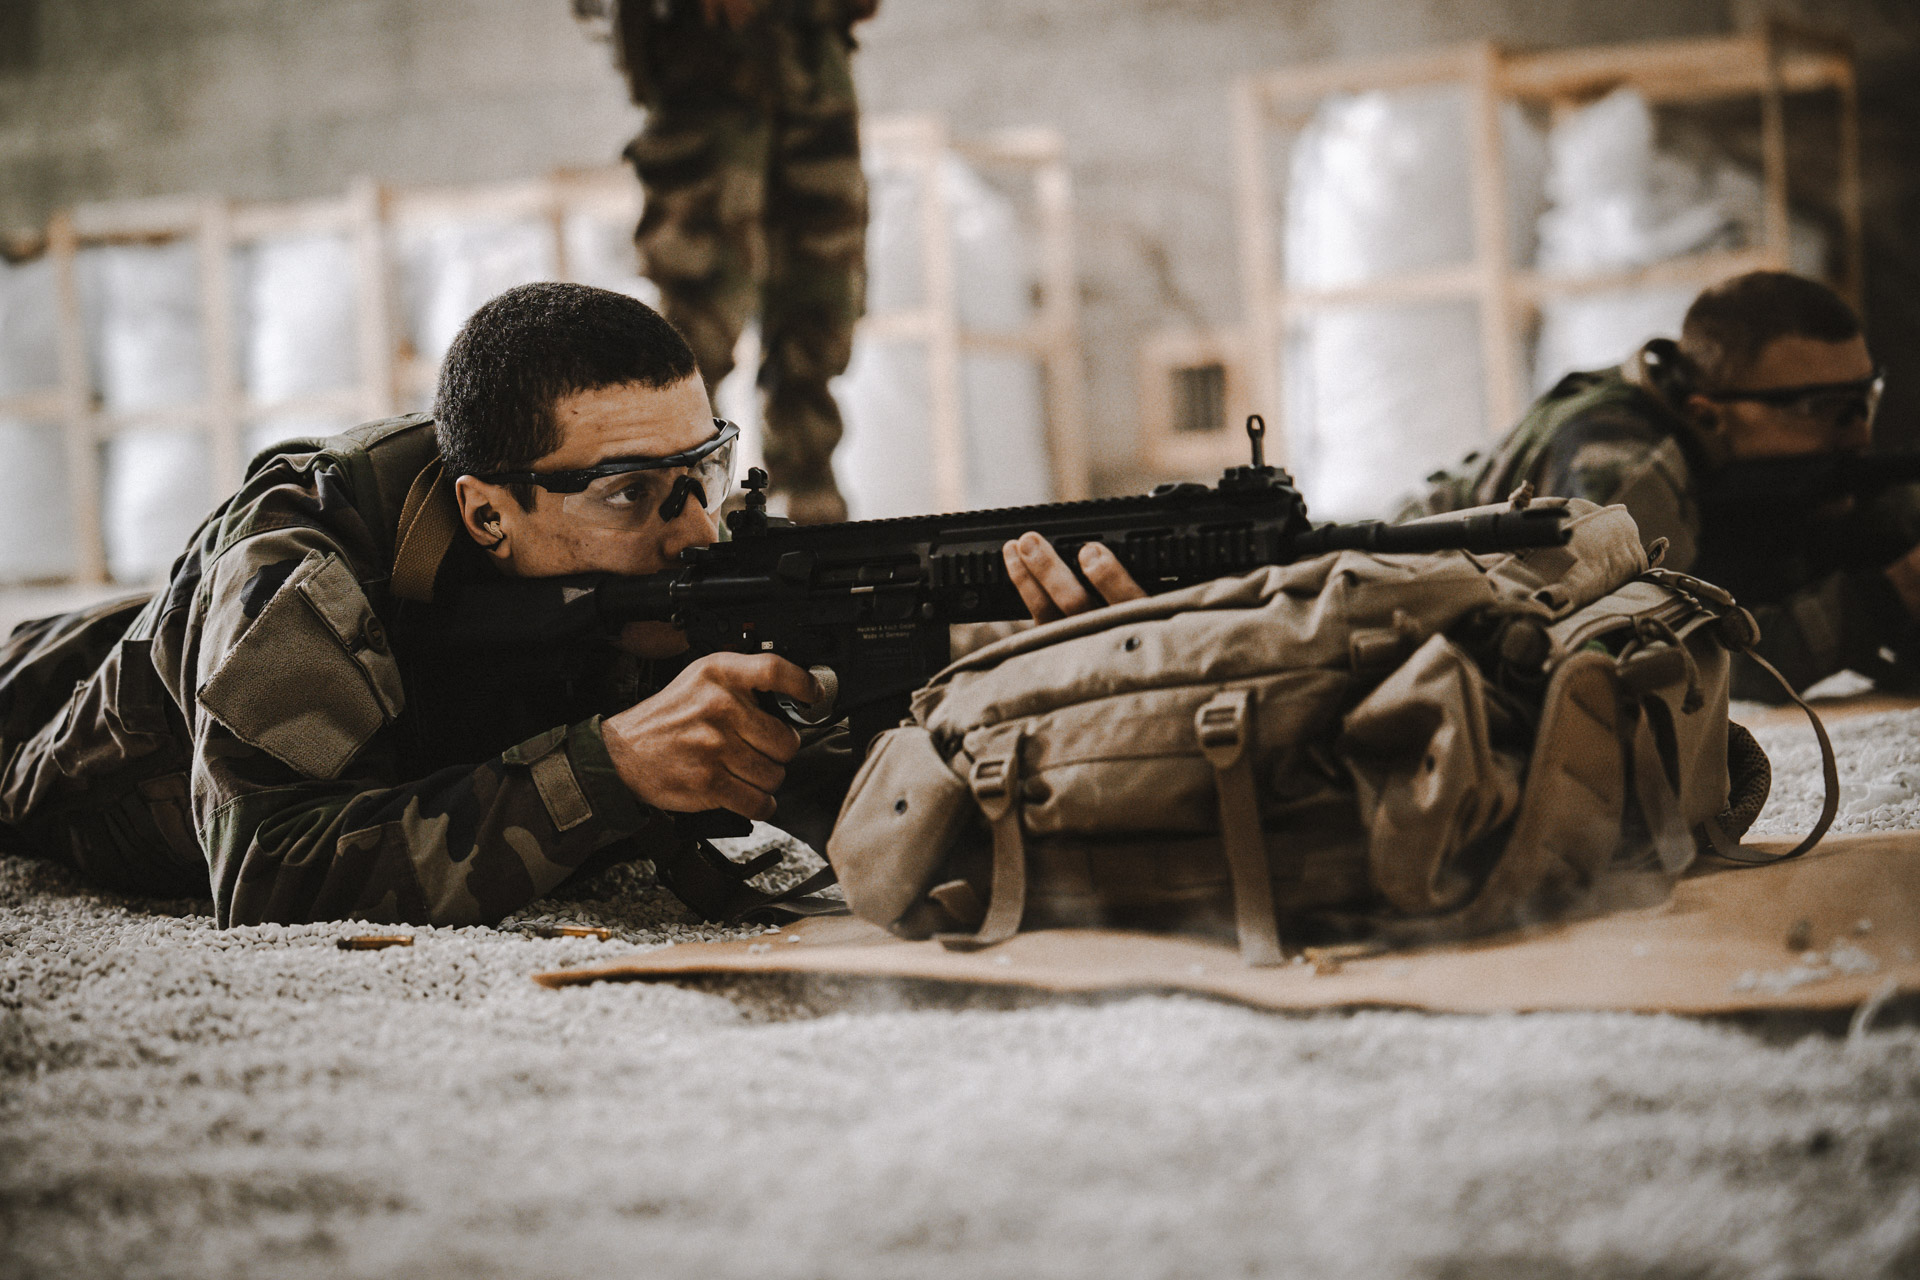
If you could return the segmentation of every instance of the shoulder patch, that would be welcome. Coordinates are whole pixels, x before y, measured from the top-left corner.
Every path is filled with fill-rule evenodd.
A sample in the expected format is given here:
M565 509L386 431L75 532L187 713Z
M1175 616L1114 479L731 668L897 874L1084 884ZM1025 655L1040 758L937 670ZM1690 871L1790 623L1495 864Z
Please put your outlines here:
M335 778L377 732L399 714L405 703L398 668L381 625L349 567L336 555L313 550L293 569L197 693L199 704L238 738L311 777Z

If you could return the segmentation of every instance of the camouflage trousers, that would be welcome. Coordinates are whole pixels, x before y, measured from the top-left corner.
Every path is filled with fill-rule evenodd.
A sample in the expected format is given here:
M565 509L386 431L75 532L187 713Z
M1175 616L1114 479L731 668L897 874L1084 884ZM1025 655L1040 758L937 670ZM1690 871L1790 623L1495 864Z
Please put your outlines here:
M854 325L864 310L867 191L859 160L858 119L845 39L827 28L798 24L778 30L762 47L763 73L736 79L757 92L716 92L711 84L683 98L663 85L653 93L644 130L626 150L644 187L645 207L636 235L643 272L661 289L663 313L688 339L710 392L732 370L736 343L746 324L757 316L762 339L758 384L764 398L765 450L775 489L835 493L830 460L844 428L828 384L848 367Z
M209 873L193 830L188 793L188 762L169 731L165 696L142 643L122 641L146 603L143 597L118 600L19 625L0 649L0 849L58 860L114 891L161 897L205 896Z

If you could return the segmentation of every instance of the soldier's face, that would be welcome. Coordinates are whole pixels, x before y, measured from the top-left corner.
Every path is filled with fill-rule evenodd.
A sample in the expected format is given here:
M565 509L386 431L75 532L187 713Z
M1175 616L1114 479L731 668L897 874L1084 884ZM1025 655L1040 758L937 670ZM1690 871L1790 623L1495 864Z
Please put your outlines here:
M1734 458L1755 458L1824 453L1864 451L1870 443L1871 427L1864 415L1806 413L1789 407L1746 401L1729 401L1712 406L1720 431ZM1861 381L1873 377L1874 365L1863 336L1840 342L1825 342L1801 336L1786 336L1770 342L1736 390L1761 391L1783 388L1815 387Z
M463 492L462 505L471 535L490 549L504 571L515 576L539 577L592 572L647 574L668 568L686 547L710 545L718 535L713 519L698 501L686 501L671 521L655 512L633 527L612 527L568 517L562 496L536 487L530 511L493 486L482 486L491 498L475 520L476 505ZM557 402L554 410L562 431L560 446L532 463L529 470L547 472L585 469L613 459L669 456L692 448L711 438L715 430L708 397L697 375L662 389L630 384L574 393ZM497 520L497 531L485 521Z

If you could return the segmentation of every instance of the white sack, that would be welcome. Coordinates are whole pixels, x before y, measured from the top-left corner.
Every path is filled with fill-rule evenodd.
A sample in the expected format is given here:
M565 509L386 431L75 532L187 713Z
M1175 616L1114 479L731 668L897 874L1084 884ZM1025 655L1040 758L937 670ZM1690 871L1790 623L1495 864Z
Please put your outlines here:
M835 474L855 518L876 518L933 511L940 507L931 436L932 397L926 345L918 342L880 342L858 339L848 373L833 385L848 430L835 458ZM1042 373L1036 360L1016 355L962 354L960 382L966 446L965 502L969 508L1047 502L1052 489L1045 435ZM978 332L1018 332L1033 320L1035 271L1027 238L1012 203L956 156L943 156L938 178L946 207L961 327ZM868 158L871 212L868 233L869 312L881 314L922 306L924 296L918 187L912 174Z
M640 275L634 239L634 218L610 218L578 210L568 214L563 221L562 232L569 276L573 281L633 296L658 310L659 290L651 281Z
M543 222L495 220L405 228L398 238L397 255L405 336L423 362L436 366L471 313L489 299L516 285L552 279L556 273L551 226ZM416 393L412 407L428 408L433 394L430 388Z
M189 241L155 247L115 246L83 251L79 261L102 407L110 413L166 408L197 400L206 392L197 250ZM105 447L103 529L109 572L118 582L151 582L161 577L214 503L210 449L203 433L189 429L143 427L118 433Z
M1764 241L1764 194L1756 176L1721 159L1700 165L1657 149L1654 112L1638 91L1624 87L1558 122L1549 138L1548 208L1540 217L1540 269L1546 273L1592 273L1630 269L1696 253L1754 246ZM1568 372L1617 364L1654 336L1675 336L1698 289L1691 285L1625 289L1544 302L1533 376L1535 392L1544 392ZM1824 237L1807 223L1794 220L1790 256L1795 270L1819 276L1825 254Z
M1315 519L1348 520L1385 517L1430 473L1483 445L1487 435L1477 309L1472 302L1451 302L1414 306L1344 308L1319 315L1294 336L1288 361L1289 465Z
M0 414L0 472L10 486L6 501L0 504L0 582L18 582L67 576L75 570L70 501L64 464L63 437L58 422L35 422ZM55 282L52 259L45 257L16 266L0 261L0 399L46 391L59 385Z
M1384 515L1427 474L1487 442L1478 307L1464 303L1350 307L1316 313L1286 339L1287 461L1317 518L1351 519ZM1329 288L1469 263L1475 255L1466 97L1456 86L1337 96L1324 102L1291 150L1285 229L1285 278L1293 289ZM1539 140L1517 108L1507 108L1502 119L1506 150L1509 237L1516 262L1529 253L1543 161Z
M268 405L352 388L358 379L357 290L354 245L344 236L319 235L265 241L251 247L244 255L245 304L242 311L243 351L242 374L244 390L254 402ZM246 449L250 455L286 439L330 435L356 424L353 412L315 413L269 409L247 429Z

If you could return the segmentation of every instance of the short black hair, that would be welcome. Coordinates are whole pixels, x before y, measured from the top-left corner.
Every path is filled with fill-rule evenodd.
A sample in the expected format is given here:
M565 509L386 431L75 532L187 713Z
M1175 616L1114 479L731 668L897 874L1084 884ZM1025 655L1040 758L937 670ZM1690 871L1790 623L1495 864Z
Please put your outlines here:
M563 433L554 412L557 402L573 393L630 384L663 389L698 373L694 354L684 338L656 311L631 296L579 284L548 282L521 285L492 298L472 314L453 341L441 368L434 408L438 443L450 475L481 475L522 469L559 446ZM531 495L515 494L527 506Z
M1683 322L1680 346L1707 390L1733 390L1752 370L1768 344L1782 337L1797 336L1824 342L1844 342L1860 335L1863 327L1850 305L1826 284L1787 272L1755 271L1730 278L1703 291L1688 310Z

